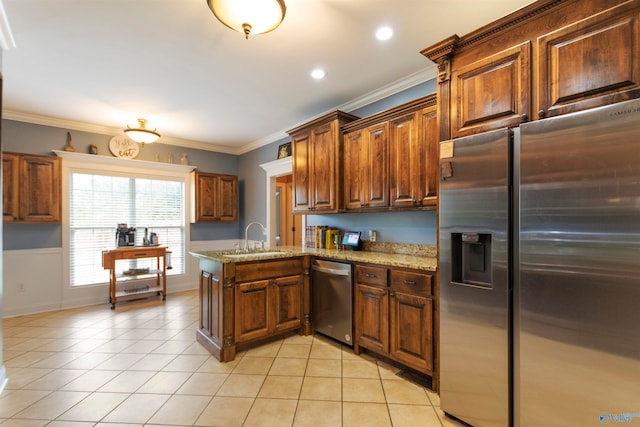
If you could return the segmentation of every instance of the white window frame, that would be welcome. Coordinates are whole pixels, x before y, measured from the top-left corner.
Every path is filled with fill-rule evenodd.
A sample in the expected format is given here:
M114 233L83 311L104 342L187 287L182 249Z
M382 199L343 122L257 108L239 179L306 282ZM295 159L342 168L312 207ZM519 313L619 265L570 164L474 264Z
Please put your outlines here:
M189 208L190 192L189 178L190 172L194 170L196 166L191 166L127 159L54 150L55 154L62 158L62 231L63 265L70 266L70 238L69 215L70 197L69 180L72 173L96 174L96 172L117 175L142 177L152 179L165 179L170 178L184 182L184 192L185 254L184 273L167 276L168 287L172 281L185 281L189 276L189 269L188 254L190 246ZM108 282L102 283L78 286L70 286L70 268L63 268L63 287L65 292L73 292L73 290L108 286Z

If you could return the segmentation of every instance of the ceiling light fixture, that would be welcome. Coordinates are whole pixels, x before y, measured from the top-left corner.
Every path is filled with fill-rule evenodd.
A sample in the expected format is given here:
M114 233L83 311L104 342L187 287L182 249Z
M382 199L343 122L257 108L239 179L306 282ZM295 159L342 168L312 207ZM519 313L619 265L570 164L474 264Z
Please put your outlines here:
M284 0L207 0L207 4L219 21L228 27L234 30L245 34L247 40L250 34L260 34L269 32L278 27L285 17L286 7Z
M317 80L322 79L325 77L327 73L323 69L317 68L319 69L314 69L310 74L312 78L317 79Z
M138 118L139 126L138 128L132 128L127 125L127 129L124 130L125 134L130 138L135 141L143 144L147 143L152 143L158 140L161 136L155 129L151 130L146 128L147 120L142 118Z
M393 35L393 30L389 27L380 27L376 32L376 37L377 39L382 41L390 39Z

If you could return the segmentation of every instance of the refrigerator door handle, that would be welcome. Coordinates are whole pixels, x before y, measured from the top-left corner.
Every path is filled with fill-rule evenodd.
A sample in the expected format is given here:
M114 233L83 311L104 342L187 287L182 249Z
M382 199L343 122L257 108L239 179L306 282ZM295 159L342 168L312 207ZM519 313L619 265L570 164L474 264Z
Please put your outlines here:
M450 284L453 285L469 287L485 290L489 290L489 291L493 290L493 286L491 283L475 282L469 282L465 283L461 282L455 282L451 281Z

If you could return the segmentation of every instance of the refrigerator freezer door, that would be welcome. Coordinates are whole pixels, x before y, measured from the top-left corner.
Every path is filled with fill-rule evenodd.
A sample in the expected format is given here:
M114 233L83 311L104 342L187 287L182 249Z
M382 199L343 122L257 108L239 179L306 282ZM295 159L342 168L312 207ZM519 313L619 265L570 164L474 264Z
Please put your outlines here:
M520 281L518 314L516 318L515 381L519 389L516 399L516 426L569 427L640 423L640 100L634 100L575 114L521 125L520 162Z
M441 143L440 228L440 346L440 385L441 407L445 412L477 427L503 427L509 424L510 315L509 256L510 160L511 132L505 129Z

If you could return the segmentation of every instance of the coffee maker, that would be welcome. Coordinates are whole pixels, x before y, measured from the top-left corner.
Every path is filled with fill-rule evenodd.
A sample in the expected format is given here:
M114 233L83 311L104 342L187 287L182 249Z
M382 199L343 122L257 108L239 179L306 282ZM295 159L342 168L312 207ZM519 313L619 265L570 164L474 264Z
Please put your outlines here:
M132 227L128 227L126 223L120 223L117 228L116 235L116 242L118 247L125 246L135 246L135 239L136 229Z

